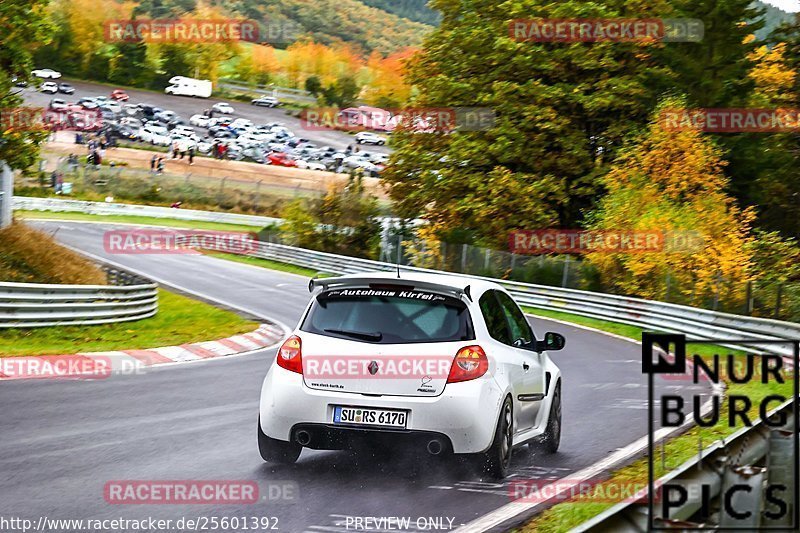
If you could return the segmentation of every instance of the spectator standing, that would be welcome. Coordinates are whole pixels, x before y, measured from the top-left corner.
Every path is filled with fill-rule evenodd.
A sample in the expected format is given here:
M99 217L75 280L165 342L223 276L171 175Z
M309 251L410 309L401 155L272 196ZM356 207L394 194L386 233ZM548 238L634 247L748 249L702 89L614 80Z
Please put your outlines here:
M159 175L163 173L164 167L164 160L163 156L158 158L157 167L157 172Z
M194 147L189 147L188 154L188 159L189 165L193 165L194 153Z
M156 169L157 159L158 161L158 157L157 155L153 155L151 159L150 165L150 169L151 173L154 173Z

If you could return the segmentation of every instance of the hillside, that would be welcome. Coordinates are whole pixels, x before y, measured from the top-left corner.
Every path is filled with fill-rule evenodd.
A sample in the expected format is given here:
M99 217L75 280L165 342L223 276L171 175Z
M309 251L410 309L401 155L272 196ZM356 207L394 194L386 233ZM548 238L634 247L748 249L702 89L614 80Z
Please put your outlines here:
M431 25L437 25L440 20L440 14L427 6L429 0L359 0L364 4L368 5L410 20Z
M431 27L402 17L385 10L369 6L356 0L315 0L311 3L307 0L224 0L218 3L232 13L258 20L268 20L272 22L291 21L300 26L299 38L307 37L319 43L328 44L339 42L346 42L365 52L377 50L385 54L410 46L418 46Z
M759 0L755 0L754 4L767 10L764 16L765 23L765 27L756 33L757 37L761 39L766 37L776 28L784 22L789 22L794 19L794 15L786 12L776 7Z

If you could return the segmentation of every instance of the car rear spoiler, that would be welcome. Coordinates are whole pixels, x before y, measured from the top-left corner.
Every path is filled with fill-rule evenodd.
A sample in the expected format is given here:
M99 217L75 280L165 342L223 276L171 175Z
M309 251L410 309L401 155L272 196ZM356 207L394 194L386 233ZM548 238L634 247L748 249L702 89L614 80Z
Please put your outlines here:
M472 302L469 284L464 289L431 282L398 278L348 277L333 277L331 278L314 278L309 281L309 292L314 292L315 289L328 290L328 289L350 287L368 287L371 285L379 285L383 286L394 285L405 287L412 289L425 290L441 294L452 296L460 299L465 296Z

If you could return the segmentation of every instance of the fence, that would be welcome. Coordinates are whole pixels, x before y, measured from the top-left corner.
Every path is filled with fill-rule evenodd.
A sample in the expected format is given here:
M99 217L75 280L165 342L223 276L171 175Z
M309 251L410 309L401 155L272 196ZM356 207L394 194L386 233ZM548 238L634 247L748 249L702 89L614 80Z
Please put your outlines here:
M277 214L285 201L300 197L317 197L322 195L329 184L336 180L345 180L342 176L333 177L325 172L283 174L284 168L270 168L268 172L280 174L276 177L270 176L266 177L258 167L244 172L218 166L203 158L195 159L194 164L189 167L184 160L174 164L168 159L164 173L157 173L141 168L131 168L122 165L97 167L85 164L70 165L61 157L56 168L71 188L70 194L101 198L109 196L123 200L169 205L177 201L194 204L207 209L232 210L259 215L271 216ZM39 179L18 177L16 189L26 196L37 196L52 189L51 180L43 174Z
M723 441L719 441L659 480L657 485L683 486L688 493L685 501L671 509L670 516L653 516L654 526L665 530L675 526L682 530L712 529L712 525L687 522L704 504L702 497L718 500L734 486L747 487L747 496L737 502L746 504L746 509L738 508L738 512L751 511L748 517L733 521L724 513L715 513L719 520L710 519L722 528L755 531L762 527L784 531L797 530L797 523L792 530L793 506L797 506L797 496L791 482L794 463L793 434L798 430L794 425L793 399L771 413L770 417L782 410L788 422L780 429L770 428L761 420L749 428L745 428ZM572 530L579 533L592 532L637 533L649 530L647 499L620 503ZM788 505L783 514L770 520L765 513L761 512L765 481L772 485L782 484L787 488L782 495ZM708 487L708 494L701 496L700 487ZM660 504L656 503L653 508L657 512Z
M397 236L396 219L383 219L384 233L379 257L386 263L397 263L410 267L423 267L447 272L535 284L553 289L571 289L593 293L605 292L592 265L568 256L527 256L462 244L441 243L436 254L416 243L413 237ZM152 217L215 222L265 227L281 225L282 219L230 213L221 213L127 204L115 204L52 199L14 197L14 209L68 211L75 211L96 214L136 215ZM712 294L691 309L703 308L721 314L752 316L781 320L800 321L800 283L779 284L755 281L749 283L739 291L743 296L740 300L724 301ZM681 294L675 289L670 290L670 280L665 278L663 297L659 300L664 304L686 305L690 302L681 298ZM286 235L278 231L263 232L262 240L276 244L287 244ZM626 301L636 301L635 297L615 296Z
M316 103L316 98L312 94L304 90L279 87L273 85L265 86L257 86L249 85L243 82L234 80L220 80L218 86L224 90L251 94L255 94L273 96L280 100L287 99L310 103Z
M77 212L96 215L136 216L169 219L235 224L258 227L262 227L280 223L281 219L240 214L184 209L175 209L164 207L142 205L83 201L48 198L22 197L17 196L13 198L13 210L67 212Z
M504 286L520 304L535 308L563 311L578 315L607 320L668 332L684 333L695 339L736 338L744 337L755 340L800 338L800 324L723 313L674 304L565 288L547 286L467 275L479 279L488 279ZM375 271L395 271L397 264L337 255L268 242L255 242L253 251L248 255L305 267L316 271L337 274L348 274ZM775 353L785 356L792 355L789 346L762 345L755 344L751 346L730 345L747 352ZM403 265L400 271L443 273L439 271Z
M25 328L55 326L104 324L138 320L154 316L158 309L157 285L151 281L118 269L105 268L110 285L62 285L0 282L0 328Z

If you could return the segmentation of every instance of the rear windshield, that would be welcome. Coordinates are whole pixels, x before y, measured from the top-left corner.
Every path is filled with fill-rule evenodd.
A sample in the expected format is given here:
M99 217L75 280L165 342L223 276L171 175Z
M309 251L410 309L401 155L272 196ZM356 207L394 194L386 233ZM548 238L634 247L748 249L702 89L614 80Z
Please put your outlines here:
M318 295L300 329L307 332L334 337L381 344L448 342L474 340L474 333L471 320L466 305L456 298L423 291L392 289L340 289L324 292Z

